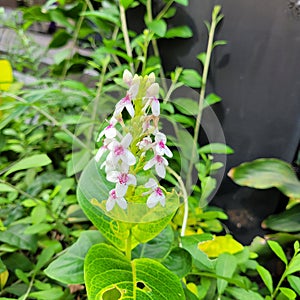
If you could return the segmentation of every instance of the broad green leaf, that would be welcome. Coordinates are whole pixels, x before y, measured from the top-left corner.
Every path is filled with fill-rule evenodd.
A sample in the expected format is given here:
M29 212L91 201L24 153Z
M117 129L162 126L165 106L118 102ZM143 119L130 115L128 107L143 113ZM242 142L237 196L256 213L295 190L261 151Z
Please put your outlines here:
M286 266L288 263L287 259L282 247L281 248L280 244L274 241L269 240L268 242L267 240L267 242L269 246L272 250L280 259L281 260L285 263Z
M116 300L122 298L137 300L138 299L147 299L152 300L164 299L181 300L185 299L183 290L179 278L158 262L147 258L142 258L131 261L115 248L105 244L97 244L91 248L86 257L84 267L86 287L89 300L104 299Z
M176 3L186 6L188 6L189 0L175 0Z
M35 270L37 271L44 267L50 260L53 256L55 254L54 247L49 247L44 249L43 249L41 253L38 257L37 262L35 266Z
M24 234L25 229L26 230L27 226L24 226L24 224L16 224L18 225L13 225L9 227L6 231L0 232L0 241L1 241L10 245L15 246L19 249L28 250L33 252L36 251L37 247L37 240L36 236L32 235L28 235Z
M294 257L293 258L290 262L286 271L286 274L289 275L293 273L298 272L300 271L300 254L299 254Z
M299 204L295 206L278 214L273 215L269 216L266 220L263 221L262 225L264 228L268 228L274 230L274 231L289 232L296 232L300 231L300 206Z
M201 181L201 197L199 201L200 205L205 204L205 202L211 193L215 190L217 183L216 179L212 177L209 176L204 178Z
M105 21L107 21L118 25L120 23L118 15L117 15L115 10L111 9L107 8L109 9L103 9L100 11L90 11L80 14L83 16L85 16L90 17L88 16L99 18Z
M88 163L90 159L90 154L88 150L86 149L82 149L81 151L73 153L72 158L72 159L68 161L67 166L67 176L69 177L83 170L84 168Z
M240 185L245 186L251 187L259 189L265 189L273 187L277 188L288 197L300 198L300 182L297 177L292 167L287 163L281 160L273 158L266 159L262 158L263 159L258 159L251 162L247 162L240 165L238 167L232 168L228 174L231 179L236 183Z
M235 299L240 300L264 300L264 298L259 294L253 291L239 288L232 287L228 287L226 290L228 293L232 295Z
M166 22L164 20L160 19L161 20L153 20L152 22L148 22L147 25L149 29L160 37L162 37L166 34L167 26Z
M8 91L13 81L13 73L11 65L9 61L7 60L0 60L0 91Z
M167 38L189 38L193 36L193 33L191 29L187 26L178 26L180 27L175 27L168 29L164 37Z
M272 277L270 273L267 269L262 266L258 265L257 268L257 270L264 283L268 289L271 295L273 292L273 282Z
M230 147L224 144L220 143L211 143L209 144L208 144L199 148L198 152L201 154L203 153L207 154L208 153L225 154L230 154L234 153L234 150Z
M199 234L181 237L182 247L185 249L192 255L193 259L198 261L205 266L210 269L214 268L213 267L213 263L203 251L199 250L199 244L200 244L206 241L214 239L212 238L214 237L210 234L205 233L203 234Z
M49 265L44 271L47 276L58 281L62 282L66 284L80 284L84 283L84 259L87 253L92 246L98 243L105 241L101 234L97 231L85 231L81 233L79 238L72 246L67 249L66 253L60 256Z
M38 167L45 166L51 163L51 161L47 155L45 154L39 154L35 155L22 159L13 165L5 174L5 176L17 171L26 169Z
M9 185L5 183L0 183L0 192L15 192L16 190L12 187Z
M289 300L293 300L296 299L297 295L293 290L288 288L282 287L278 289L282 292L280 293L283 293Z
M243 250L243 246L238 242L230 235L226 235L224 236L214 236L212 240L205 241L199 244L198 248L205 253L211 258L216 257L223 253L227 253L234 254L239 252Z
M168 268L171 272L175 274L180 278L182 278L186 276L190 271L192 267L192 258L189 252L186 250L182 248L177 247L172 250L169 254L162 262L163 265Z
M197 115L198 111L199 110L197 101L194 100L189 98L177 98L172 101L175 105L178 110L182 113L188 115Z
M31 220L33 224L38 224L45 220L47 215L47 209L46 207L42 205L37 205L39 206L34 207L31 212Z
M223 253L217 258L216 265L216 275L230 278L232 277L236 269L237 265L237 261L235 257L234 256L227 253ZM226 280L218 278L217 281L217 286L218 294L221 295L223 294L228 284Z
M149 209L145 203L148 196L142 194L146 191L142 188L136 187L133 202L129 202L127 210L123 210L116 205L112 211L107 212L104 204L109 195L109 191L115 186L106 180L106 174L99 166L93 158L83 172L80 178L77 190L78 201L81 207L87 216L108 240L121 250L125 250L125 241L131 229L132 235L132 249L139 243L144 243L152 239L164 229L172 218L179 205L179 200L178 196L174 191L166 194L166 206L157 205L154 209Z
M202 79L198 72L196 70L190 69L184 69L181 74L179 78L179 81L190 87L195 88L200 88L202 84Z
M0 257L0 273L4 272L7 268L6 267L4 263L2 261Z
M300 296L300 277L292 275L288 275L290 276L287 276L287 279L290 285L293 289L296 293L297 291L298 296Z
M29 226L24 230L24 234L28 235L41 234L45 234L53 229L53 226L49 224L45 223L37 223L39 224L34 224L30 226Z
M171 250L172 245L174 241L174 233L172 227L169 225L157 236L153 239L144 244L139 244L132 252L132 257L135 258L140 258L144 257L146 258L161 259L165 257Z

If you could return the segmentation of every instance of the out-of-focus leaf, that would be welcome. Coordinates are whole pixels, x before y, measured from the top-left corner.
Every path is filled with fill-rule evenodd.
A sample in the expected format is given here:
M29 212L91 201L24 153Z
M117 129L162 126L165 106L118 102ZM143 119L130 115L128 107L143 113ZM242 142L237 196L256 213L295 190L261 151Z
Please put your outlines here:
M165 38L189 38L193 36L193 32L192 31L188 26L178 26L180 27L175 27L168 30L167 31L165 35Z

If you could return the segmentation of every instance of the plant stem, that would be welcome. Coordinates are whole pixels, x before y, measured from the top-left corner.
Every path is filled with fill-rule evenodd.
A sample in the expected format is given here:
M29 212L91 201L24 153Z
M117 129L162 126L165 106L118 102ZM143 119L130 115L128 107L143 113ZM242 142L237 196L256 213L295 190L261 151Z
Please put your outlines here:
M194 161L197 149L200 127L201 122L204 103L208 73L210 62L211 56L213 49L213 42L215 31L217 24L217 19L218 13L215 6L212 16L212 20L209 32L209 36L204 66L202 77L202 81L199 99L198 106L198 112L195 126L193 142L191 157L190 162L188 169L187 175L186 184L188 191L190 191L191 187L192 174Z
M177 174L174 170L169 167L167 167L167 171L176 178L180 186L181 191L182 191L184 203L184 214L181 231L181 236L184 236L186 230L188 218L188 196L187 191L185 187L184 183L180 175Z
M90 145L92 140L94 128L94 123L95 125L98 109L100 100L101 92L102 94L102 89L104 84L105 76L108 65L110 61L110 55L108 55L104 58L100 77L97 86L96 97L95 95L94 101L91 118L92 122L87 135L87 147L90 148Z
M131 61L129 64L130 66L131 72L133 73L135 72L133 63L132 58L133 58L128 31L127 25L126 16L125 10L121 3L119 5L121 23L121 27L123 34L125 44L126 48L127 55L130 57Z
M131 259L131 255L132 239L131 241L132 237L131 229L128 230L130 230L128 238L126 240L126 253L125 251L126 256L130 261Z
M151 22L153 21L152 10L152 2L151 0L147 0L146 8L147 10L148 21ZM163 89L166 91L167 91L167 85L164 71L162 65L159 70L160 74L160 77ZM152 40L152 45L154 53L155 56L159 58L161 57L160 54L159 49L157 43L157 41L154 37ZM165 12L164 13L160 15L161 14L157 15L160 16L155 19L159 20L162 17ZM171 2L170 6L172 4ZM166 7L168 5L167 3ZM168 6L167 10L169 8Z
M182 68L176 68L175 73L174 80L173 80L171 85L167 92L167 93L163 102L164 104L168 102L170 98L171 95L176 88L176 85L180 75L183 70Z
M81 146L86 149L87 149L91 152L87 146L78 138L70 131L62 125L53 117L45 111L42 109L34 105L32 105L27 101L25 99L10 93L5 93L5 95L14 99L20 102L28 105L38 112L43 115L56 126L60 128L63 131L69 136L73 139Z
M75 33L74 31L73 38L71 44L71 51L69 56L67 60L65 61L63 70L62 75L62 79L63 81L66 77L68 69L70 65L70 61L73 56L75 52L76 45L81 27L85 16L81 15L80 16L77 23L76 24ZM83 5L82 12L80 13L84 13L87 9L87 7L88 5L86 1Z

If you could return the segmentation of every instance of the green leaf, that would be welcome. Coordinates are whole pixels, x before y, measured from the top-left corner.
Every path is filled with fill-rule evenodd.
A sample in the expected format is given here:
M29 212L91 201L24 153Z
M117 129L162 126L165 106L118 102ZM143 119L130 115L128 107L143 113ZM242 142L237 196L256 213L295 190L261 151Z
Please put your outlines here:
M43 267L48 263L55 253L54 248L55 247L50 247L43 249L41 253L38 257L37 264L36 262L35 269L36 271L40 270Z
M188 6L189 1L187 0L175 0L176 3L186 6Z
M67 17L65 16L64 16L63 12L57 9L53 10L53 9L49 11L52 21L56 22L56 23L64 26L68 29L72 31L74 30L74 26L70 24Z
M147 23L147 25L149 29L160 37L162 37L166 34L167 26L166 22L164 20L160 19L161 20L154 20L150 22Z
M300 231L300 205L296 205L290 209L286 210L281 213L269 216L266 220L263 221L262 225L264 228L268 228L274 230L274 231L289 232L296 232Z
M223 253L217 258L216 265L216 275L220 276L225 277L231 278L235 271L237 266L237 262L235 257L232 255L227 253ZM217 281L217 286L218 294L221 295L223 294L228 284L226 280L218 278Z
M206 241L214 239L212 238L214 237L210 234L204 233L206 234L199 234L195 235L185 236L181 238L182 246L185 249L191 254L193 258L210 269L212 269L213 265L212 261L208 258L206 254L198 248L199 244Z
M120 23L119 18L115 11L108 8L109 9L103 9L100 11L90 11L80 14L83 16L94 17L99 18L105 21L107 21L117 25Z
M86 149L82 149L81 151L73 153L72 158L72 159L68 161L67 166L67 176L69 177L83 170L84 168L88 163L90 159L90 154L88 150Z
M251 187L259 189L265 189L273 187L277 188L288 197L300 198L300 182L297 177L292 167L287 163L281 160L273 158L267 159L264 158L244 163L230 170L228 174L231 179L236 183L240 185L245 186Z
M64 30L58 30L54 35L48 47L51 49L54 48L59 48L66 45L71 38L72 37L69 33Z
M8 280L9 274L8 270L6 270L0 273L0 290L2 290L6 284L7 280Z
M213 44L213 48L215 48L217 46L226 45L227 43L227 41L225 40L217 40L219 41L215 41Z
M206 97L205 96L203 108L210 106L221 101L223 99L217 95L213 93L208 94Z
M298 272L300 271L300 254L299 254L294 257L293 257L288 266L286 272L287 275L289 275L293 273Z
M290 300L292 300L296 299L297 295L294 291L288 288L282 287L278 289Z
M191 29L187 26L178 26L180 27L175 27L168 30L167 31L164 37L167 38L191 38L193 35L193 33Z
M196 70L190 69L184 69L181 74L179 78L179 81L190 87L195 88L200 88L202 84L202 78Z
M21 269L16 269L15 272L16 276L22 281L27 284L29 284L29 282L28 275L24 273Z
M84 266L85 274L85 278L88 297L90 300L101 299L105 299L116 300L121 298L132 299L151 299L155 300L169 298L167 299L178 300L185 299L183 290L179 278L156 261L146 258L136 259L132 261L128 260L125 256L114 247L104 244L97 244L91 248L86 257Z
M132 252L132 257L135 258L140 258L144 257L146 258L161 259L165 257L171 250L172 245L174 241L174 233L171 226L169 225L157 236L153 239L144 244L139 244Z
M203 65L204 67L206 59L206 54L207 53L204 52L200 53L198 56L197 54L197 58Z
M24 234L28 235L41 234L45 234L53 229L53 226L49 224L45 223L40 223L36 224L29 226L25 229Z
M125 10L130 7L130 5L135 1L133 0L120 0L120 4L124 7Z
M34 298L40 300L50 300L48 299L55 300L61 300L64 295L64 293L60 287L54 287L44 291L33 292L29 294L29 297Z
M186 276L190 271L192 267L192 258L189 252L187 250L178 247L173 249L170 253L162 262L163 265L168 268L171 272L175 274L180 278L182 278Z
M46 219L47 214L47 210L45 206L41 205L37 205L39 206L34 207L31 212L31 220L33 224L38 224L42 222Z
M2 273L7 269L5 265L1 259L0 257L0 273Z
M172 114L174 115L166 116L168 115L164 116L164 117L169 120L177 123L181 123L183 125L190 127L194 127L195 123L195 119L190 117L185 116L181 114Z
M288 263L286 256L282 248L279 243L270 240L268 241L267 242L269 246L272 250L280 259L281 260L285 263L286 266Z
M239 300L264 300L264 299L261 295L250 290L247 291L247 290L239 288L231 287L229 287L225 290L234 297Z
M258 265L257 268L257 270L264 283L268 289L271 295L273 292L273 282L272 277L270 273L267 269L262 266Z
M6 172L4 176L6 176L14 172L21 170L38 167L45 166L51 163L51 161L47 155L45 154L38 154L36 155L35 155L22 159L16 163Z
M115 186L106 180L106 175L103 169L99 169L102 162L100 160L99 165L93 158L81 174L77 190L77 195L79 204L87 216L108 240L121 250L125 250L125 241L131 229L132 235L132 249L140 243L144 243L152 239L164 229L172 218L179 205L179 198L175 191L167 192L166 197L166 206L157 205L155 208L149 209L145 203L140 203L143 198L146 203L147 196L143 195L145 189L141 187L136 187L135 192L135 198L139 203L134 202L128 203L128 210L123 210L116 205L112 211L107 212L104 204L108 197L110 190Z
M198 151L201 155L202 153L206 154L210 153L223 154L230 154L234 153L234 150L230 147L224 144L220 143L210 143L210 144L200 147Z
M175 105L178 110L182 113L188 115L197 115L199 109L197 101L194 100L189 98L177 98L172 101Z
M1 241L10 245L15 246L19 249L28 250L34 252L36 251L37 247L37 240L36 236L32 235L28 235L24 234L24 232L27 226L24 226L24 224L16 224L18 225L13 225L9 227L6 231L0 232L0 241Z
M290 285L296 293L300 296L300 277L292 275L288 275L290 276L287 276L287 279Z
M49 265L44 271L47 276L51 278L66 284L80 284L84 283L84 259L87 253L92 246L100 242L104 242L104 237L97 231L93 231L91 230L82 232L79 238L72 246L67 249L66 253L60 256Z

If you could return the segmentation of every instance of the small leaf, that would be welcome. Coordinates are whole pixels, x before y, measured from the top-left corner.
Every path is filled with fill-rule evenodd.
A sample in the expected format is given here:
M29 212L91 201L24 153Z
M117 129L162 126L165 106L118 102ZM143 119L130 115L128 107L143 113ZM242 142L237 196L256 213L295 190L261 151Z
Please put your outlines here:
M164 20L160 19L161 20L153 20L152 22L148 22L147 25L149 29L160 37L162 37L166 34L167 26L166 22Z
M264 298L259 294L253 291L239 288L232 287L228 287L226 290L226 292L227 292L237 299L240 300L264 300Z
M52 20L58 24L65 26L67 28L72 31L74 30L74 26L70 24L67 17L65 16L64 15L62 11L58 9L53 9L49 11L50 15Z
M51 49L54 48L59 48L66 45L71 38L72 37L69 33L64 30L58 30L54 35L48 47Z
M227 43L227 41L223 40L217 40L219 41L215 41L213 44L213 48L217 46L224 45L228 44Z
M190 69L184 69L181 74L179 78L179 81L183 82L186 85L193 88L200 88L202 83L202 78L196 70Z
M188 6L189 1L187 0L173 0L177 3L185 6Z
M216 265L216 275L224 277L231 278L236 270L237 264L236 258L234 256L227 253L223 253L217 258ZM226 280L218 278L217 281L217 286L218 294L221 295L223 294L228 284Z
M272 250L287 266L288 262L285 254L282 248L279 243L278 243L274 241L268 240L270 241L267 241L268 244Z
M29 280L27 274L26 274L20 269L16 269L15 272L16 276L25 283L28 284L29 284Z
M208 94L205 98L203 108L204 106L204 108L212 105L221 101L223 99L217 95L213 93Z
M206 54L207 53L204 52L200 53L197 57L197 58L203 65L204 67L206 59Z
M273 292L273 282L272 277L270 273L267 269L262 266L258 265L257 268L257 270L264 283L268 289L271 295Z
M288 288L282 287L278 289L290 300L292 300L296 299L297 295L294 291Z
M136 300L137 299L147 299L151 300L164 299L181 300L185 299L183 290L179 278L163 266L157 261L146 258L136 259L132 261L128 260L125 256L114 247L102 243L93 246L89 251L86 257L84 266L85 274L85 281L89 300L104 299L116 299L124 298ZM97 280L97 284L93 283Z
M192 31L188 26L178 26L180 27L175 27L168 30L167 31L165 35L165 38L189 38L193 36L193 32Z
M300 271L300 254L299 254L294 257L293 257L288 266L286 272L287 275L289 275L293 273L298 272Z
M50 300L48 299L55 300L61 300L64 295L64 293L60 287L53 287L48 290L35 292L31 292L29 295L30 298L33 298L41 300Z
M124 7L125 10L130 7L130 5L135 1L133 0L120 0L120 4Z
M49 247L44 249L43 250L39 256L37 262L35 266L35 270L37 271L41 269L43 267L48 263L55 253L53 247Z
M9 276L9 272L6 270L0 273L0 290L2 290L6 284L7 281Z
M206 154L210 153L223 154L230 154L234 153L234 150L230 147L224 144L220 143L211 143L204 146L200 147L198 151L200 155L201 154L203 153Z
M186 115L197 115L199 109L197 101L194 100L189 98L177 98L172 101L175 105L178 110L182 113Z
M287 275L287 279L290 285L293 289L293 290L297 292L297 293L300 297L300 278L297 276L289 275L288 277Z
M51 161L47 155L45 154L38 154L36 155L35 155L22 159L16 163L6 172L4 176L6 176L14 172L21 170L38 167L45 166L51 163Z

